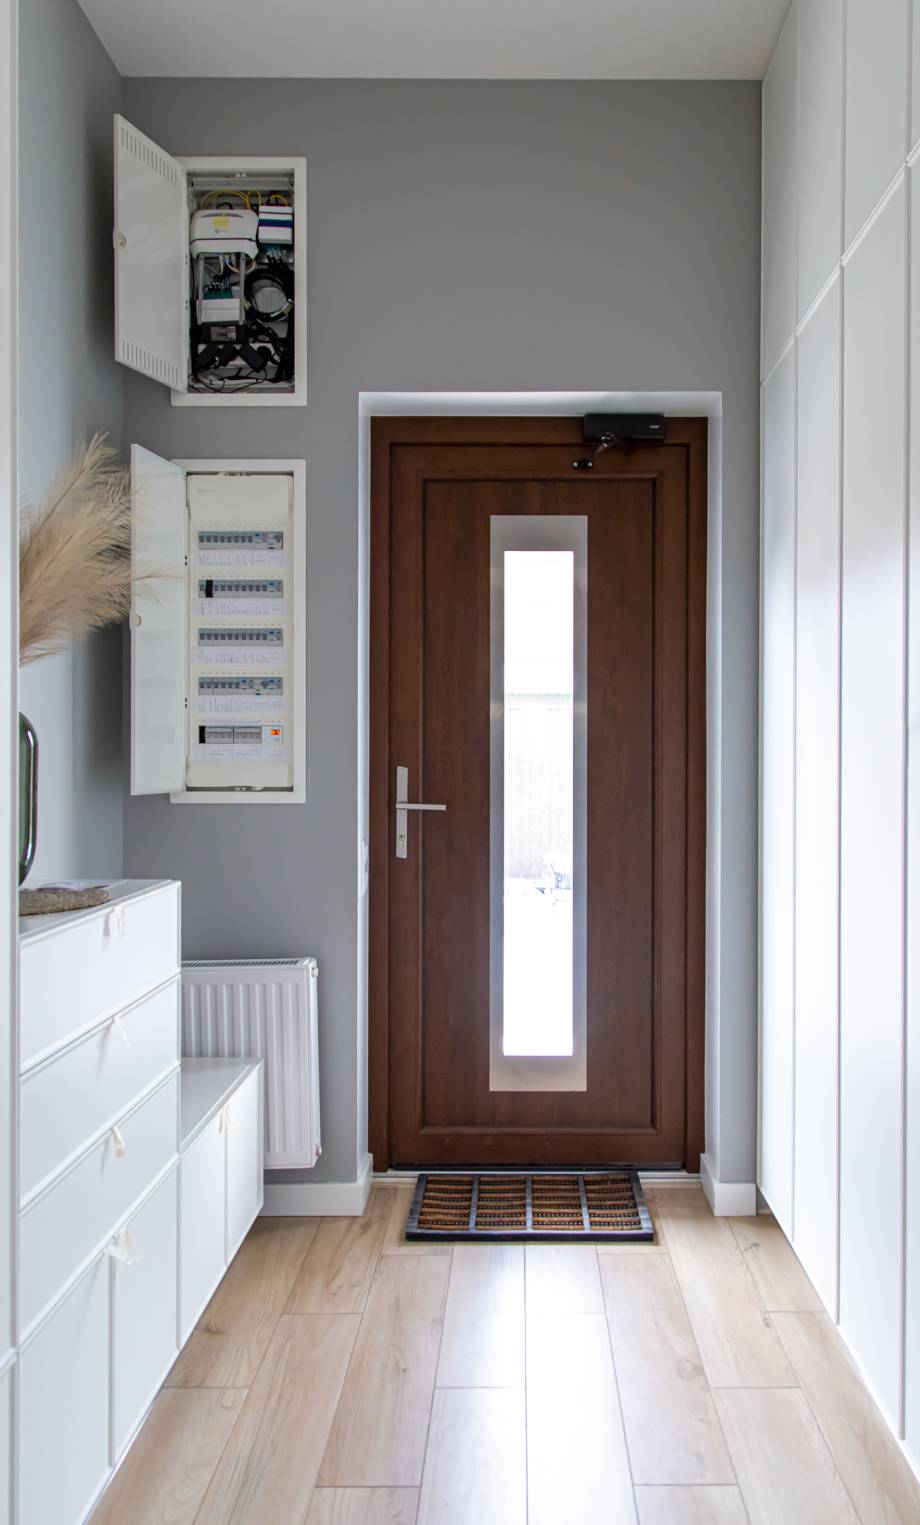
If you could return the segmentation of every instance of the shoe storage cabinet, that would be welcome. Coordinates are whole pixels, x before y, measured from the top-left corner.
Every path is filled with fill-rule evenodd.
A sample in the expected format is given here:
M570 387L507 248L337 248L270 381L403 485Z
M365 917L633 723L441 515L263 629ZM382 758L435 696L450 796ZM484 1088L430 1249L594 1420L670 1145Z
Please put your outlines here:
M167 1372L255 1217L262 1203L262 1076L258 1062L180 1061L179 884L135 881L114 885L110 903L86 912L25 919L20 933L20 1016L18 1282L18 1360L14 1382L2 1400L14 1404L19 1441L14 1460L18 1525L77 1525L87 1517L129 1445Z

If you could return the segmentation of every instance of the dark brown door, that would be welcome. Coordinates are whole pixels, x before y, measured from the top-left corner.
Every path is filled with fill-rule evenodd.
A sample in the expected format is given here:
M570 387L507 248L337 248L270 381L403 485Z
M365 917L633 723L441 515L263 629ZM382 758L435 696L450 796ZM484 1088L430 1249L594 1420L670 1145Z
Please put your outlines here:
M377 420L373 437L372 548L371 929L371 1142L377 1165L638 1163L696 1167L701 1146L704 850L705 423L672 419L667 443L605 452L588 471L572 466L584 453L578 420L428 420ZM398 810L400 796L410 804L445 805L445 811Z

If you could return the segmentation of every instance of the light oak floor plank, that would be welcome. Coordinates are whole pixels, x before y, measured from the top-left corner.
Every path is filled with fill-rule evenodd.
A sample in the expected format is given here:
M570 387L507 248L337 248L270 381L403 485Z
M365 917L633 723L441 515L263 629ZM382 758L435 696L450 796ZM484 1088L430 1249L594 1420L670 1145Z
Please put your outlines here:
M258 1218L168 1376L166 1385L181 1387L250 1387L287 1302L305 1256L317 1232L319 1219Z
M636 1496L640 1525L748 1525L748 1519L741 1493L737 1487L696 1486L692 1487L637 1487Z
M318 1478L320 1486L353 1487L417 1487L420 1482L438 1355L450 1262L446 1256L384 1256L380 1260Z
M645 1261L626 1256L606 1256L601 1262L601 1272L634 1484L729 1484L736 1480L689 1320L669 1258L661 1256Z
M414 1188L410 1186L390 1186L378 1189L388 1191L392 1199L382 1249L383 1254L421 1254L425 1255L440 1254L451 1255L452 1245L447 1242L407 1242L404 1237L405 1226L413 1199Z
M373 1188L363 1218L324 1218L303 1262L286 1307L287 1313L360 1313L364 1309L392 1207L389 1188Z
M859 1525L858 1517L804 1394L798 1389L744 1389L722 1388L714 1395L752 1525Z
M438 1387L523 1387L525 1378L524 1277L524 1246L517 1245L456 1244L453 1254L437 1377Z
M595 1246L599 1257L608 1254L634 1254L641 1257L646 1255L667 1253L667 1246L663 1223L658 1208L654 1192L646 1190L646 1202L655 1232L655 1240L649 1243L606 1242L598 1241Z
M731 1227L766 1308L771 1311L821 1311L822 1304L784 1234L772 1216L761 1214L755 1217L730 1219Z
M316 1489L314 1493L306 1525L415 1525L418 1506L418 1489L384 1489L362 1488L358 1489Z
M232 1437L221 1457L196 1520L196 1525L300 1525L306 1516L316 1476L360 1323L358 1315L282 1315Z
M817 1418L834 1459L864 1525L916 1525L920 1520L920 1485L914 1477L895 1440L858 1375L827 1314L783 1313L775 1315L776 1326L804 1391Z
M636 1515L625 1439L605 1316L601 1314L527 1314L528 1525L561 1525L564 1521L579 1525L635 1525Z
M526 1313L603 1313L604 1307L596 1250L593 1245L526 1244Z
M192 1525L215 1469L229 1439L246 1398L245 1390L164 1390L160 1392L132 1448L92 1516L93 1525Z
M701 1191L683 1189L659 1194L658 1206L664 1221L669 1249L709 1382L714 1387L794 1387L797 1381L782 1345L758 1293L737 1242L726 1220L714 1218Z
M525 1396L522 1389L439 1389L435 1394L418 1511L418 1525L527 1525L527 1452L525 1422Z

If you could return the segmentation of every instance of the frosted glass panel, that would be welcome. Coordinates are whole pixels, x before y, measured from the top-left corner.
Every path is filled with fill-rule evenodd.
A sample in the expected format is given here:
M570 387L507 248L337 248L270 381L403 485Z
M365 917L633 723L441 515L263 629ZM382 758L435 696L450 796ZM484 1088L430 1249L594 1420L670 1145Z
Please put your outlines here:
M573 654L574 552L543 550L504 552L504 845L503 1052L507 1055L571 1055L573 1050L572 1015L572 875L574 679Z
M586 586L587 520L580 516L496 516L492 521L491 720L491 1089L578 1090L585 1088L586 720Z

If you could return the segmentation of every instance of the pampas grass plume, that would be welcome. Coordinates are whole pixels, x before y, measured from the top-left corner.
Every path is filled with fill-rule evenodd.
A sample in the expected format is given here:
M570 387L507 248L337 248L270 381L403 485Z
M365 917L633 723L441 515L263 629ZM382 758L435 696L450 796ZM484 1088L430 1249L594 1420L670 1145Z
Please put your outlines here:
M79 449L40 507L25 509L20 532L20 660L23 665L61 651L77 637L98 627L121 622L130 611L132 591L131 535L132 509L129 472L118 462L117 452L105 443L105 436L97 433L89 443Z

